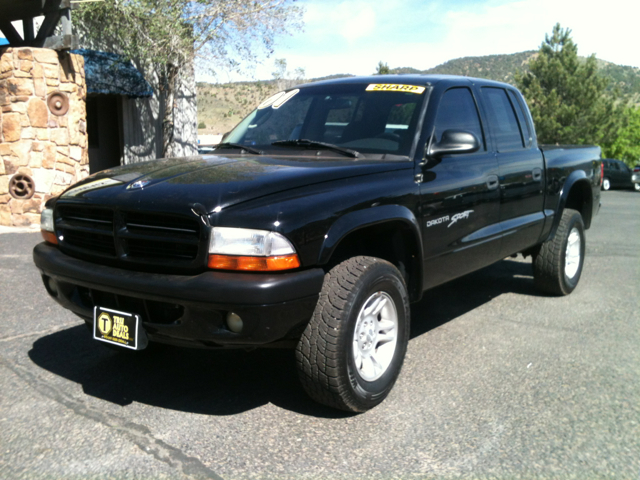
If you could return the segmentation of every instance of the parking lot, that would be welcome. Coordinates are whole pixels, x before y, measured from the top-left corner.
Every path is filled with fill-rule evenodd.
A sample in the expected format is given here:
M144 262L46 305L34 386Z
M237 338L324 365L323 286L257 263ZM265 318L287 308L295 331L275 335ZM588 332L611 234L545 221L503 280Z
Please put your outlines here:
M580 284L571 296L560 298L539 296L533 288L530 261L520 258L507 260L426 293L422 301L412 306L412 336L401 377L386 402L365 414L350 415L319 406L307 398L297 380L293 352L280 350L214 351L162 347L138 353L112 351L92 339L81 320L48 299L31 259L31 250L40 240L40 233L1 233L0 243L0 479L135 479L139 478L308 479L518 478L640 479L640 194L630 191L603 191L602 208L587 235L586 261Z

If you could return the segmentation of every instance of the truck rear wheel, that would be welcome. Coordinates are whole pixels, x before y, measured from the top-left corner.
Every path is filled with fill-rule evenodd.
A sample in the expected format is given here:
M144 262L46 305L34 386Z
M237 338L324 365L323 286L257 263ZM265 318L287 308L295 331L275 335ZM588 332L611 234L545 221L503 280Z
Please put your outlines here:
M406 351L409 337L410 310L406 286L401 274L395 266L384 260L372 257L359 256L347 260L337 265L326 274L316 309L299 342L296 351L299 376L306 392L317 402L336 408L353 412L363 412L381 403L390 391L399 375Z
M538 253L533 259L534 282L537 289L543 292L554 295L569 295L578 284L584 263L585 243L584 224L580 213L571 209L564 209L559 226L553 239L542 244Z

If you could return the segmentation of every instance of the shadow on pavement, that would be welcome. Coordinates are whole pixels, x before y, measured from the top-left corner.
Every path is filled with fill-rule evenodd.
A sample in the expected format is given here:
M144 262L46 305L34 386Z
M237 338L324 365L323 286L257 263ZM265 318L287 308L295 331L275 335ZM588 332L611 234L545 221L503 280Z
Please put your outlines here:
M81 385L86 394L123 406L136 402L169 409L209 415L231 415L250 410L271 402L286 409L312 416L330 418L344 418L347 414L317 404L308 398L298 381L293 350L266 349L250 351L238 350L206 350L154 345L141 352L112 350L92 338L84 324L40 338L35 342L29 356L36 365Z
M174 410L211 415L231 415L250 410L268 403L306 415L327 418L344 418L351 415L317 404L307 397L298 381L293 350L264 349L248 352L241 350L201 350L155 345L141 352L111 350L93 339L84 324L37 339L29 353L31 360L40 367L81 385L86 394L123 406L135 402ZM422 301L412 306L412 339L480 306L497 296L506 293L534 294L530 263L505 261L427 292Z
M513 293L530 296L540 296L534 287L531 261L526 262L510 260L505 260L425 292L421 301L412 305L411 338L417 337L447 322L465 314L487 303L502 294Z

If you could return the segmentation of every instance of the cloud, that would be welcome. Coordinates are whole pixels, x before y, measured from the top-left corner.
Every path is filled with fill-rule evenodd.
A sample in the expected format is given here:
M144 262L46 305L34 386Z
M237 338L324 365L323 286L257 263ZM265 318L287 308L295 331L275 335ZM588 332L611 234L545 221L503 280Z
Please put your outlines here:
M375 31L376 21L376 15L371 7L368 6L358 11L352 19L344 24L340 32L342 36L348 40L352 41L359 38L364 38L370 35Z
M640 66L640 53L637 47L635 15L624 15L623 12L628 11L631 4L625 0L608 0L604 9L602 2L591 0L522 0L498 4L488 1L474 11L462 10L452 10L446 13L445 22L448 33L441 46L456 56L483 55L514 52L537 49L544 39L545 33L550 33L554 25L559 22L563 27L571 29L573 39L578 45L580 55L586 56L596 53L599 58L625 64Z
M306 30L310 38L328 38L338 33L346 40L351 41L371 35L375 31L376 23L376 13L370 3L359 0L344 0L339 2L333 1L327 1L320 3L309 3L305 5L306 11L304 18Z
M510 53L537 49L558 21L564 28L570 28L580 54L586 56L594 53L601 59L621 64L640 67L640 51L636 37L636 15L631 14L632 8L627 0L608 0L606 6L593 0L435 0L389 0L381 2L367 2L360 0L302 0L302 5L306 8L304 32L285 40L275 52L272 58L286 58L290 69L301 67L305 69L307 78L315 78L338 73L371 74L380 60L392 67L413 67L421 70L430 68L455 58ZM256 69L255 78L270 78L273 60L269 59Z

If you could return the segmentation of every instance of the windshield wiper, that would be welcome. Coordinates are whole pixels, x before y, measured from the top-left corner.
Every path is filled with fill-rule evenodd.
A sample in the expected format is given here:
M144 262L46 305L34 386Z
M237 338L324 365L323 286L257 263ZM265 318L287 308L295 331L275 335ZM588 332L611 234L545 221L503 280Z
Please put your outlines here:
M271 143L271 145L280 146L288 146L315 147L329 150L343 154L352 158L358 158L360 154L354 150L345 148L332 144L316 141L305 139L299 139L295 140L282 140L276 141Z
M224 142L226 143L221 143L216 146L214 150L221 149L240 149L249 153L262 156L263 152L254 148L246 146L241 144Z

